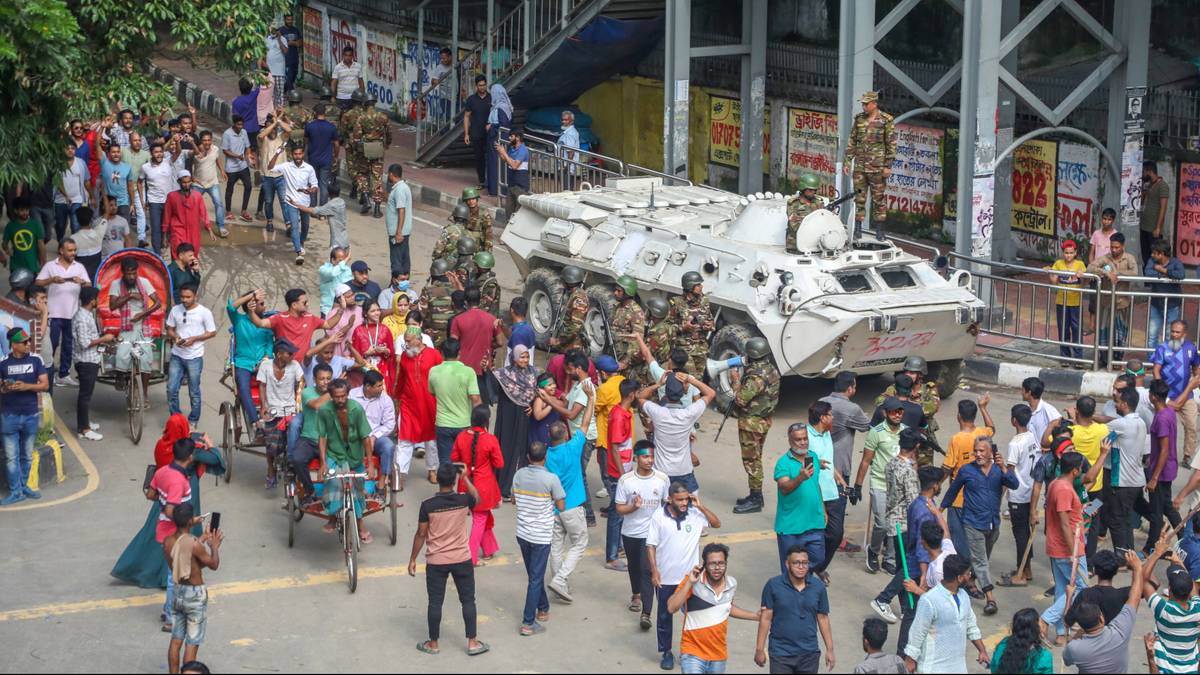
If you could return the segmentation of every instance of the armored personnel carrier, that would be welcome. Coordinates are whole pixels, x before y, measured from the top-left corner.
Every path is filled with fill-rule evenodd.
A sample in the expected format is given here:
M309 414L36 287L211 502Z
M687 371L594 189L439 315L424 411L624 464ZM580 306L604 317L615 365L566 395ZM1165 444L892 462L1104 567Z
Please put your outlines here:
M963 358L973 350L984 303L971 292L969 272L956 270L947 280L937 273L930 262L900 249L893 241L867 235L852 242L845 226L832 211L821 209L806 216L797 233L797 253L785 250L787 198L779 194L737 195L702 186L665 186L658 177L621 177L587 190L520 196L521 209L512 217L501 238L525 278L524 295L529 302L529 321L544 347L557 326L564 297L560 271L568 263L586 271L590 304L584 330L595 355L611 342L607 321L616 305L612 291L616 278L625 273L637 279L641 301L680 294L682 274L699 271L718 326L710 336L710 358L721 359L742 354L746 340L759 335L769 341L776 366L784 376L830 377L847 368L861 374L895 372L908 355L925 356L945 396L957 386ZM728 395L726 376L721 374L718 391Z

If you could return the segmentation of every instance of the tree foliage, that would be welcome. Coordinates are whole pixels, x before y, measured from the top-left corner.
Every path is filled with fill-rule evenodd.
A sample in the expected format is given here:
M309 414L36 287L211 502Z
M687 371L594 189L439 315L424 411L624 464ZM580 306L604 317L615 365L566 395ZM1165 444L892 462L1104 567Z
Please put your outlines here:
M122 108L143 109L155 115L175 102L169 87L150 78L143 67L157 46L160 34L169 34L178 50L214 59L218 67L244 73L265 54L267 28L278 14L291 8L291 0L22 0L0 3L0 187L22 181L40 183L50 171L60 170L66 122L74 118L94 120Z

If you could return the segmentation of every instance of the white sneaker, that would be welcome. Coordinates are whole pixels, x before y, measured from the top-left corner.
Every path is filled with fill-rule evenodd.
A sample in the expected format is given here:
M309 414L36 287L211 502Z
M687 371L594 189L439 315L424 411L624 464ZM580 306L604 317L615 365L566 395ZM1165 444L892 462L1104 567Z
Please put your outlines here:
M608 492L605 488L601 488L594 493L594 497L598 499L604 499L610 497Z
M79 383L76 379L69 375L55 379L56 384L60 386L67 387L79 387Z
M88 429L84 433L80 434L80 438L91 441L103 441L103 436L92 429Z
M883 619L890 624L894 624L898 622L898 619L893 612L890 606L879 602L878 600L872 600L870 603L870 607Z
M93 422L88 424L90 425L89 426L90 430L98 432L100 430L100 426Z

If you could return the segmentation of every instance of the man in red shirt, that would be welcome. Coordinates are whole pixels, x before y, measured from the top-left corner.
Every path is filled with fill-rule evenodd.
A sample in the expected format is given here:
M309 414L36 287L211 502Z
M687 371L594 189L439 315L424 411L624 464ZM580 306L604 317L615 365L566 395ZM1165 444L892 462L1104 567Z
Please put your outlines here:
M608 412L608 417L601 475L603 484L611 499L607 513L606 540L606 568L616 571L627 571L628 567L619 557L623 519L616 507L617 484L622 475L633 469L633 421L632 408L639 386L636 381L623 379L618 386L621 401Z
M1084 549L1083 505L1073 485L1081 475L1085 459L1079 452L1066 452L1059 460L1060 476L1050 484L1047 493L1045 511L1046 524L1045 531L1047 556L1050 560L1055 581L1055 601L1042 615L1040 621L1043 634L1048 634L1049 627L1055 627L1060 645L1065 643L1066 631L1063 615L1071 599L1067 597L1068 586L1072 585L1076 591L1086 588L1086 561L1081 556L1077 563L1073 562L1075 556L1080 555ZM1074 565L1074 583L1070 582Z
M287 291L284 296L288 311L265 317L253 312L248 315L253 323L260 328L271 330L277 340L286 339L299 349L295 356L296 361L305 361L311 350L313 333L319 328L329 331L340 321L345 307L340 301L333 311L324 320L308 312L307 293L305 289L295 288ZM260 288L256 293L257 299L260 306L265 302L265 292Z
M479 288L473 287L464 292L468 309L454 318L450 330L451 336L458 339L461 343L460 360L474 370L479 380L479 389L484 404L489 404L484 379L485 373L492 367L494 350L503 343L504 336L499 327L499 321L491 314L479 308L481 294Z

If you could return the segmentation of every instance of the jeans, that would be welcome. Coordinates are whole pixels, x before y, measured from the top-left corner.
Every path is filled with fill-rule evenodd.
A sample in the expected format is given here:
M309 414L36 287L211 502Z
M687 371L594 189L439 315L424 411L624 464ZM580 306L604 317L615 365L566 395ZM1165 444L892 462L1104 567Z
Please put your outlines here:
M824 502L827 519L826 528L824 532L824 560L818 565L811 566L814 573L824 572L829 566L844 536L845 511L847 502L847 498L843 495L837 499Z
M373 452L379 459L380 470L383 476L390 476L392 472L392 468L395 454L396 444L390 436L383 436L375 439ZM291 430L289 426L289 437Z
M58 378L63 378L69 375L73 351L73 334L70 319L50 318L49 325L53 351L59 351L59 357ZM53 371L53 364L47 364L49 369ZM61 351L59 349L61 342Z
M200 383L203 364L203 357L198 357L194 359L184 359L172 353L169 365L167 395L170 414L182 413L180 405L179 390L186 375L189 390L190 408L188 419L190 424L194 426L198 423L201 412L201 392Z
M27 485L31 469L34 445L40 422L40 414L28 414L0 413L0 431L2 431L3 447L6 457L6 471L10 493L21 494Z
M295 83L299 70L299 60L290 60L285 61L285 79L284 92L289 92L295 88Z
M1059 341L1076 344L1080 343L1081 338L1080 325L1080 306L1068 306L1056 304L1056 312ZM1082 348L1060 345L1060 354L1064 357L1082 358Z
M671 650L673 631L673 615L668 609L668 599L673 595L677 588L678 584L669 584L663 583L656 591L658 605L656 625L657 652L666 652ZM646 611L644 607L643 614Z
M133 205L135 222L132 224L135 226L138 243L146 241L147 219L147 214L140 199L135 199Z
M464 428L455 428L435 426L435 434L437 449L438 464L450 463L452 455L453 446L458 434L465 430Z
M642 601L642 614L649 616L653 607L654 602L654 592L651 579L645 538L635 538L622 535L621 539L626 555L628 567L628 573L632 594L639 595Z
M990 573L990 556L995 543L998 539L999 529L995 528L988 530L979 530L969 525L964 525L965 532L968 542L972 566L980 591L986 593L991 591L994 587Z
M716 660L710 661L688 654L681 654L679 660L681 672L685 674L693 674L702 675L706 674L715 675L723 675L726 671L726 660Z
M1064 621L1064 612L1066 601L1066 592L1071 572L1071 558L1050 558L1055 584L1055 599L1052 605L1042 613L1041 618L1048 625L1054 627L1058 636L1067 635L1067 627ZM1075 576L1075 598L1080 592L1087 587L1087 563L1086 556L1081 556L1078 560L1078 565Z
M262 175L261 194L263 201L263 212L269 224L273 224L274 212L274 203L277 195L282 211L282 216L285 222L290 222L288 215L288 206L285 199L285 182L282 176L273 177Z
M53 229L52 225L55 224L57 219L55 205L48 207L31 206L31 217L37 219L43 226L43 243L49 243ZM65 207L68 205L61 205Z
M314 459L319 458L319 449L316 441L306 438L302 438L288 448L288 458L294 472L299 479L306 495L314 494L314 488L308 468L308 464Z
M602 474L602 480L610 498L609 508L606 527L605 550L605 556L606 562L618 560L621 541L620 529L623 523L623 517L616 511L616 496L617 480Z
M78 231L80 228L76 212L83 204L62 204L56 203L54 207L55 211L54 227L57 239L60 243L66 236L66 231L67 223L70 222L70 231L72 234ZM49 232L49 228L46 228L46 236Z
M966 532L965 526L962 520L962 507L952 507L948 510L947 519L947 524L950 531L950 537L953 542L958 555L966 559L969 564L971 562L972 554Z
M1099 515L1093 519L1091 525L1086 529L1085 544L1085 556L1090 560L1094 558L1097 548L1099 537L1107 535L1107 528L1103 516ZM1088 493L1088 497L1087 502L1106 499L1102 488Z
M79 389L76 408L77 416L77 431L81 434L89 430L90 416L89 418L90 403L95 387L100 368L99 364L81 362L74 364L79 378Z
M215 213L215 222L219 231L225 229L225 222L226 212L221 197L221 188L219 183L214 183L214 185L208 188L198 188L199 193L208 195L211 199Z
M396 244L393 239L389 241L389 254L391 269L405 274L409 274L411 269L410 246L410 236L406 236L400 244Z
M906 549L904 553L907 560L908 577L905 573L905 565L898 560L896 566L896 570L886 587L876 596L875 600L882 604L889 604L894 597L902 596L901 609L915 611L915 602L913 607L909 607L910 602L904 590L903 581L910 578L916 580L920 577L920 569L915 552ZM904 544L893 534L890 539L898 553Z
M518 537L517 541L526 570L528 581L522 618L522 623L529 626L535 622L537 612L549 612L549 601L545 586L545 575L550 553L550 544L534 544Z
M163 241L163 222L165 210L165 203L151 203L148 203L149 214L148 215L152 249L156 253L162 249Z
M289 456L293 449L299 441L302 430L304 415L302 410L297 412L292 418L286 430L286 446ZM377 444L375 452L380 452Z
M1010 501L1009 506L1010 522L1012 529L1016 550L1017 565L1020 565L1033 534L1030 521L1031 503L1017 504ZM1031 569L1034 556L1033 549L1029 548L1030 554L1026 567ZM1018 575L1022 575L1023 571L1019 566L1016 570Z
M690 493L698 493L699 489L698 481L696 480L694 472L678 476L669 476L669 482L672 483L678 482L683 483Z
M168 573L167 578L167 584L165 596L165 602L163 608L163 613L166 617L166 622L173 627L174 615L174 606L175 584L172 573Z
M1146 347L1151 350L1155 349L1157 345L1165 340L1164 325L1168 327L1173 322L1181 318L1181 305L1171 303L1165 298L1151 298L1149 302L1149 310ZM1164 304L1166 305L1165 318L1164 323Z
M555 520L551 545L550 568L555 581L566 587L570 577L586 550L588 542L588 533L584 510L581 506L561 512Z
M1168 519L1173 528L1178 526L1181 521L1181 515L1172 505L1172 481L1159 481L1155 490L1149 493L1149 500L1145 499L1139 495L1135 504L1135 511L1149 521L1148 536L1144 550L1148 554L1154 548L1162 533L1164 516Z
M868 550L868 561L877 561L881 554L885 562L890 564L895 563L896 552L892 544L892 537L889 537L886 527L886 490L879 490L870 488L872 527Z
M241 181L243 188L241 207L241 211L247 211L252 187L251 173L249 168L245 168L240 171L236 172L227 173L227 181L225 191L225 208L227 212L232 212L232 198L235 185Z
M235 367L234 372L238 395L241 401L243 409L243 413L249 426L253 426L259 421L259 413L257 408L254 404L251 392L252 383L256 375L254 371Z
M787 572L786 560L788 550L795 546L800 546L808 552L811 570L819 567L825 558L825 542L824 531L815 529L798 534L788 534L776 533L777 544L780 562L781 573L786 576Z
M447 579L452 576L456 587L461 605L466 637L470 640L476 637L477 610L476 610L474 569L469 559L459 563L449 564L426 564L426 583L428 598L427 620L430 640L437 641L440 636L440 626L442 614L442 607L445 597Z
M581 471L585 501L583 505L587 522L594 523L595 517L591 502L591 494L589 489L587 477L588 467L595 449L595 440L586 440L581 456Z
M332 167L327 165L320 165L312 164L317 177L318 185L318 200L317 205L324 205L328 200L328 188L333 182L333 176Z
M291 228L291 238L294 250L298 254L303 250L304 244L308 237L310 224L310 215L289 204L283 205L283 216L284 220Z

